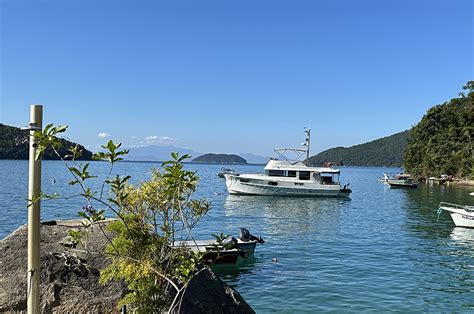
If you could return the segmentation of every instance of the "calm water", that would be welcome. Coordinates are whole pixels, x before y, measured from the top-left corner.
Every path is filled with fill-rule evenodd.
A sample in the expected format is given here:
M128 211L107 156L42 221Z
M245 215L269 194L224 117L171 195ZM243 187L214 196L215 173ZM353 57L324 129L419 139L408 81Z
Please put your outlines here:
M385 172L394 172L398 169L376 168L342 168L342 184L350 182L353 194L350 200L328 199L229 196L225 191L224 181L216 176L221 166L201 165L186 165L190 169L197 170L201 180L197 196L209 198L214 206L195 233L197 238L209 238L210 233L229 233L237 235L240 226L247 227L253 234L262 236L267 242L257 248L255 261L242 269L226 275L224 279L238 290L257 312L372 311L439 311L460 312L474 309L474 230L454 227L448 214L444 212L437 221L436 209L440 201L474 204L474 197L468 195L474 188L430 187L422 185L417 189L391 189L376 180ZM0 162L0 239L26 221L27 161L1 161ZM45 161L43 165L43 190L48 193L57 192L64 196L71 196L78 191L67 185L70 178L61 162ZM76 211L84 204L79 197L66 200L45 201L42 205L43 220L76 218ZM120 163L116 172L133 175L135 182L147 178L151 167L159 167L159 163ZM107 164L95 162L90 166L93 172L100 175L107 174ZM242 166L235 168L240 172L260 172L262 166ZM278 263L272 263L272 258L278 258Z

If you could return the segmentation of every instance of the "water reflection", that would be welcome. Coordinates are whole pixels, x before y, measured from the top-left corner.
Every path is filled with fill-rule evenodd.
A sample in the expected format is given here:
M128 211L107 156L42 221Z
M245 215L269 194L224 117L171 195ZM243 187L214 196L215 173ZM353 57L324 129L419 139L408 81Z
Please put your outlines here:
M239 259L238 263L234 265L219 264L210 266L217 276L218 276L229 284L232 285L232 284L236 285L242 275L250 274L258 270L255 267L257 260L257 256L251 256L245 259Z
M278 235L305 234L310 233L321 227L325 229L335 228L339 223L341 206L351 199L320 198L288 197L254 196L227 195L224 204L224 214L229 217L238 216L248 216L253 218L260 217L264 224L265 232L269 235Z
M454 227L450 235L451 244L466 252L473 255L474 257L474 229L459 227Z

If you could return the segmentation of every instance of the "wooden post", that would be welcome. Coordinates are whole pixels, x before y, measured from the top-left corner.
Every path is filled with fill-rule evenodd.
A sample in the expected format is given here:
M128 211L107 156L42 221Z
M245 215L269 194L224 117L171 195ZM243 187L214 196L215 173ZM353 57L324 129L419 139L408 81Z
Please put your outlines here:
M41 191L41 159L35 160L37 144L33 137L35 130L42 130L42 115L43 109L42 105L31 105L30 110L30 121L29 128L30 132L29 145L29 177L28 200L28 259L27 292L27 305L28 313L33 314L40 313L40 293L39 289L40 285L40 202L39 198ZM33 204L30 200L36 200Z

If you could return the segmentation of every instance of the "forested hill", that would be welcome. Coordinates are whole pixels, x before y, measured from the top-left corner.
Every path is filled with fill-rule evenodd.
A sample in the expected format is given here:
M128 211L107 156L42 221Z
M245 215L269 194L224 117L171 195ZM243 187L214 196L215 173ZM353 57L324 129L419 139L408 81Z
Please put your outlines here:
M0 159L29 159L29 152L28 131L24 131L19 128L2 124L0 124ZM61 143L61 148L58 150L62 157L68 154L67 149L77 144L64 139L60 139ZM90 160L93 154L81 145L78 146L82 151L82 156L77 159L84 160ZM59 159L49 147L44 154L43 159Z
M217 154L209 153L198 157L192 160L193 163L206 163L227 164L247 164L247 161L243 158L237 155L233 154Z
M458 177L467 177L474 178L474 151L473 147L474 135L474 81L470 81L463 88L465 91L459 94L460 98L454 98L444 103L430 108L417 125L413 129L405 153L405 169L414 175L427 177L430 176L438 176L443 174L454 175Z
M358 166L393 166L398 167L402 165L404 152L407 141L410 134L410 130L407 130L396 134L375 140L370 142L349 147L338 147L329 149L309 158L309 165L321 165L325 162L330 162L338 164L342 162L343 165Z

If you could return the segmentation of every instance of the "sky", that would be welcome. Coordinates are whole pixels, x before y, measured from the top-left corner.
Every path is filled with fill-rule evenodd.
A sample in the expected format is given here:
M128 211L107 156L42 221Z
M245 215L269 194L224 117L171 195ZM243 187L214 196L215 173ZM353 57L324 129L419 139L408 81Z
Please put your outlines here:
M253 153L271 157L275 147L298 147L304 140L303 127L311 126L312 133L312 154L336 146L349 146L369 141L408 129L419 121L429 107L456 97L465 83L473 78L473 0L274 0L115 1L109 0L34 0L0 0L0 123L22 127L28 123L30 104L44 104L44 123L69 124L67 136L93 150L110 139L132 146L154 144L186 147L204 153Z

